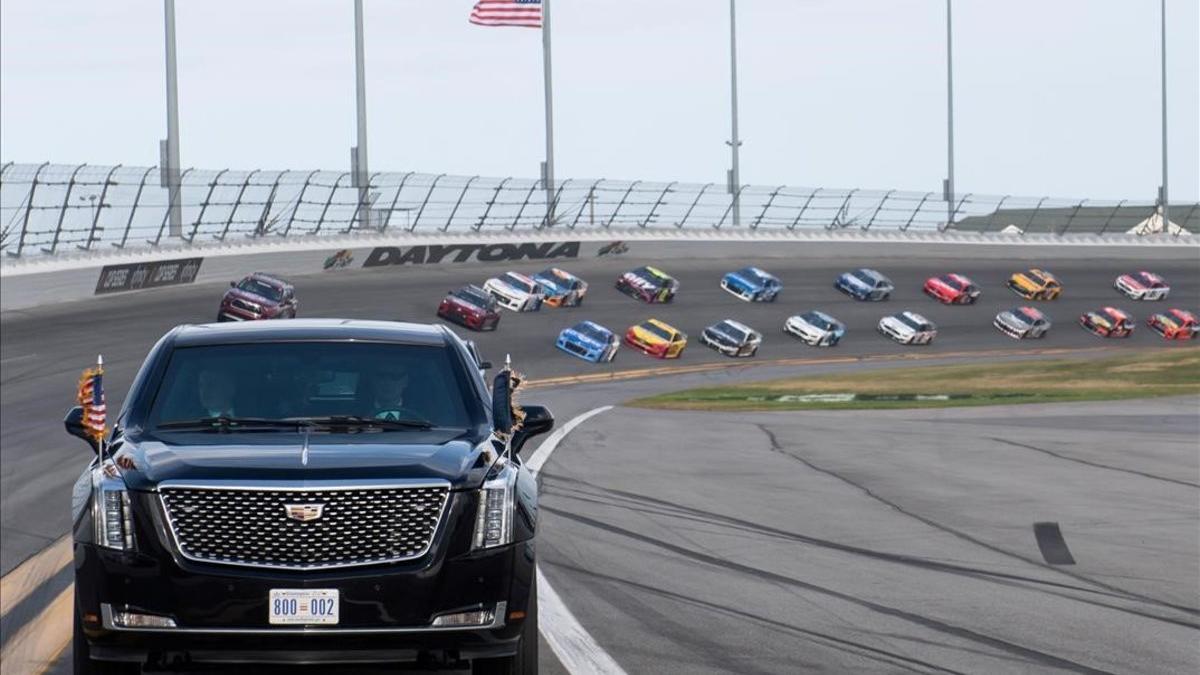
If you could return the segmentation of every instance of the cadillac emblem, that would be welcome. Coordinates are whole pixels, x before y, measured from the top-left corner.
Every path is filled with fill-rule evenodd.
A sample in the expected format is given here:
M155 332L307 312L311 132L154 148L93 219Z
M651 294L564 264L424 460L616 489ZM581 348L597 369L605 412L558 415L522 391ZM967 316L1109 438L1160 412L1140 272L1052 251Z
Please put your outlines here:
M314 521L321 518L325 504L283 504L287 518L302 522L307 522Z

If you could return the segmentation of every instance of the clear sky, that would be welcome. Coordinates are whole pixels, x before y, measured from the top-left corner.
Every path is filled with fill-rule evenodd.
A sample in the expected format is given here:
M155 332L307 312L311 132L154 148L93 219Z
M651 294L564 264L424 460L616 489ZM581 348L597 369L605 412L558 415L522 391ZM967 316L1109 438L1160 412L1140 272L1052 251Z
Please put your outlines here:
M954 0L957 181L960 192L1150 200L1160 180L1159 0ZM945 172L944 2L940 0L740 0L738 8L743 183L938 190ZM565 177L723 182L729 160L728 3L724 0L553 0L557 174ZM346 169L355 139L353 17L351 0L177 0L182 165L204 168ZM543 152L541 50L536 29L474 27L466 22L473 0L365 0L369 145L371 170L536 177ZM153 165L165 130L162 1L0 0L0 157L5 161ZM1200 191L1200 2L1167 0L1172 201L1196 200Z

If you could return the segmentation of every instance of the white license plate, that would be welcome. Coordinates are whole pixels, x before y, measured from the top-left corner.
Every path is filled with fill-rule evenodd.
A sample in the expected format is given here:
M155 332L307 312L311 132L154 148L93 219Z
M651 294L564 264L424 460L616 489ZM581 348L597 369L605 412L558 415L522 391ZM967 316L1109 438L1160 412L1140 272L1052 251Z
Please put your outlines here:
M339 613L339 591L335 589L271 589L269 597L269 623L275 625L304 624L337 624Z

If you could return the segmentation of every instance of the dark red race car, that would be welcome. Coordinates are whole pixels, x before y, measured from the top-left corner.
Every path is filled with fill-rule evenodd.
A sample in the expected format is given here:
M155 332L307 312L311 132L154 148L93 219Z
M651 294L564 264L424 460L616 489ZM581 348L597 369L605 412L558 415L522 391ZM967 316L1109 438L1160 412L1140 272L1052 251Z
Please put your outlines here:
M221 301L217 321L238 321L289 318L296 318L298 304L293 286L290 282L266 273L256 272L245 277L239 281L230 283L231 288L226 291Z
M438 316L474 330L483 331L496 330L500 319L497 301L490 293L474 285L468 285L452 291L441 301L437 311Z
M1104 307L1097 310L1089 311L1080 316L1080 324L1084 329L1100 337L1109 338L1125 338L1132 334L1134 327L1133 319L1128 313L1113 307Z
M981 296L981 290L966 276L954 273L950 273L929 278L924 285L923 290L926 294L944 304L972 304Z

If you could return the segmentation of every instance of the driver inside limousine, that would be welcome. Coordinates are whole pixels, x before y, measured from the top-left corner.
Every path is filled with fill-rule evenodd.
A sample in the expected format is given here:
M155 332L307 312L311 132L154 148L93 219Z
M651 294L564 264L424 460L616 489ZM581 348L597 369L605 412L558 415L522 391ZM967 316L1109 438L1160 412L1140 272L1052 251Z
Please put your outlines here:
M399 420L412 419L416 417L411 410L405 407L405 396L410 378L408 373L404 371L383 369L373 374L371 378L373 415L376 419L393 420Z

